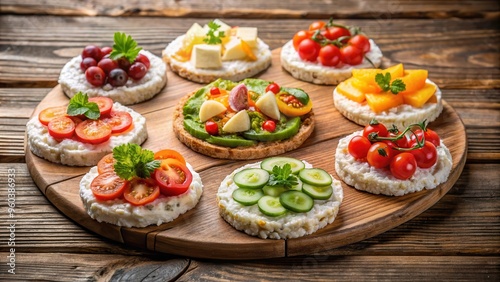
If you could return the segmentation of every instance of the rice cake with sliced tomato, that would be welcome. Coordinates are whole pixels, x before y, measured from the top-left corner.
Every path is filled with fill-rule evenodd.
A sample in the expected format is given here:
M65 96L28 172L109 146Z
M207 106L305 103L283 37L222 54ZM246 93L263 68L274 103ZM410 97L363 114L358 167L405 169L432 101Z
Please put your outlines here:
M98 174L97 166L92 167L88 173L84 175L80 183L80 197L86 210L90 217L100 222L105 222L119 226L130 227L145 227L151 225L158 225L172 221L196 206L202 194L203 187L200 175L196 172L190 164L186 163L187 167L193 175L192 181L188 189L185 193L175 196L165 196L161 194L157 199L147 204L140 206L135 206L129 203L120 197L113 200L103 201L98 201L95 197L90 187L92 181Z
M27 138L27 143L30 149L34 154L51 162L72 166L95 166L104 155L111 153L113 148L122 144L129 143L142 144L148 137L145 117L116 101L113 105L113 111L121 111L128 112L132 118L132 124L130 129L118 134L112 134L108 141L98 144L93 144L81 142L75 138L67 138L59 141L50 135L47 126L43 125L37 116L32 117L28 122L26 126Z

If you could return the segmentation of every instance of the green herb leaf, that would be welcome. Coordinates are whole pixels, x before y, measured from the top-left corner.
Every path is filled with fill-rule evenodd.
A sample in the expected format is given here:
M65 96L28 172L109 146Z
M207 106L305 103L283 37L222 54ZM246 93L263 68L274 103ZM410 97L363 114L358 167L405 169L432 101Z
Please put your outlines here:
M127 59L131 63L133 63L142 48L137 46L137 41L133 40L131 36L124 33L116 32L114 35L114 43L112 52L110 54L110 59L116 60L123 57Z
M297 177L292 174L291 165L287 163L282 167L278 166L274 166L268 182L268 185L273 186L282 185L286 188L288 189L292 187L293 186L298 184Z
M391 93L396 94L406 89L406 85L405 84L401 79L398 79L394 80L391 84L391 75L388 71L385 75L380 73L376 74L375 79L376 82L380 87L383 91L391 91Z
M221 38L225 37L225 32L223 31L219 31L217 30L221 27L219 25L213 21L212 21L208 23L208 25L209 29L207 33L207 37L203 40L205 43L213 45L217 44L221 44L222 42Z
M137 144L130 143L118 146L113 149L113 156L116 161L114 168L117 175L121 178L128 180L132 179L133 177L148 178L154 170L160 166L160 161L154 159L154 153L148 149L143 149Z
M67 110L67 114L71 116L85 115L88 119L98 119L100 116L100 111L97 103L89 102L87 94L83 94L82 92L78 92L76 95L71 98Z

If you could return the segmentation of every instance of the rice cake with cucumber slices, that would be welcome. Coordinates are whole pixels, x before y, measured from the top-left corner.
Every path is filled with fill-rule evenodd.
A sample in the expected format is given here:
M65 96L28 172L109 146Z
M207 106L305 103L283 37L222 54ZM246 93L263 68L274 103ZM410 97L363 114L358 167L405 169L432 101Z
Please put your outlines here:
M232 159L254 159L274 156L298 148L310 135L314 129L315 119L310 98L303 90L295 88L281 87L276 83L260 79L249 79L238 82L220 79L197 90L185 96L178 104L174 111L173 124L173 130L179 140L195 151L215 158Z
M335 220L343 199L343 192L340 181L336 180L327 172L319 168L313 168L310 163L289 157L278 156L265 159L261 162L251 163L237 169L227 176L221 183L217 193L217 200L220 214L231 226L252 236L256 236L265 239L285 239L296 238L311 234L331 223Z

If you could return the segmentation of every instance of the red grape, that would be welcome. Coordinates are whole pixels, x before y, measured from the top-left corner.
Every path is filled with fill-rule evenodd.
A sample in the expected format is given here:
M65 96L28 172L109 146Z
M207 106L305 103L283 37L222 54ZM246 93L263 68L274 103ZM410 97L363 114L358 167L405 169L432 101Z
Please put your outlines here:
M96 60L94 58L90 57L85 57L87 58L83 58L80 64L80 67L83 72L85 72L88 68L92 66L96 66L97 64Z
M143 55L144 54L140 54L136 57L135 62L139 62L143 63L146 67L148 70L150 67L150 61L147 56Z
M133 79L138 80L143 78L146 74L148 70L144 64L140 62L134 62L130 67L127 73Z
M119 68L119 66L117 62L116 61L109 58L104 58L100 60L97 65L99 67L107 74L113 69Z
M102 86L105 82L106 78L106 75L102 69L96 66L91 66L85 71L85 75L88 82L94 86L98 87Z
M100 48L94 45L87 45L83 50L81 55L83 60L83 58L91 57L95 59L97 63L102 57L102 53Z
M126 71L120 68L114 68L116 69L112 69L109 73L108 81L112 86L116 87L125 85L128 79L128 75L127 75Z

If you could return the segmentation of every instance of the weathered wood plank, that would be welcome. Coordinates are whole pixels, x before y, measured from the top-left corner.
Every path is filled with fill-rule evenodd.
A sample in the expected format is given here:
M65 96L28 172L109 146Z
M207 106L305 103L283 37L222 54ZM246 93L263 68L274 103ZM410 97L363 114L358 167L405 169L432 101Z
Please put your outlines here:
M201 0L189 1L156 1L152 0L130 1L123 2L119 5L112 1L87 1L83 2L75 0L65 1L52 0L41 3L35 0L22 1L14 0L3 0L0 6L2 13L63 15L72 16L145 16L188 17L210 17L265 18L370 18L446 18L455 17L460 18L483 17L490 18L498 16L499 7L498 2L493 0L471 1L430 1L422 0L418 1L404 0L386 2L382 0L372 1L361 0L355 1L267 1L259 0L247 1L242 0L232 1L205 1Z
M207 23L210 19L145 18L140 17L128 18L31 16L27 22L24 17L4 15L0 28L3 49L0 53L0 86L17 87L55 87L60 70L70 58L79 54L84 46L89 44L108 45L112 43L112 34L118 30L131 34L141 46L157 55L176 37L184 33L192 22ZM403 20L388 18L380 20L341 20L340 23L359 26L376 41L383 51L385 57L384 64L389 65L402 62L409 68L424 68L429 70L430 78L444 89L486 89L500 86L500 70L498 66L498 46L500 46L500 30L497 20L461 20L457 19L435 20ZM275 20L271 25L269 20L226 19L229 25L254 26L259 27L259 36L273 49L278 48L291 39L298 30L307 28L312 20Z

